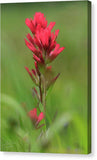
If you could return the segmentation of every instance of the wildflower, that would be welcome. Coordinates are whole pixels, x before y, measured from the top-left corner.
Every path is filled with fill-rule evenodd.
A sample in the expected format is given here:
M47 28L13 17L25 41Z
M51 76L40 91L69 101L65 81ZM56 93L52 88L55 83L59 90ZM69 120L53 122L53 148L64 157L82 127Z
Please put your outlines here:
M50 22L49 26L47 23L46 17L44 17L44 14L40 12L36 12L33 20L28 18L25 21L26 24L30 29L32 33L32 36L28 33L26 36L27 39L24 39L27 46L32 52L33 58L35 62L35 69L29 70L29 68L25 67L33 82L37 85L38 89L38 93L35 87L32 90L32 94L34 98L37 98L38 106L41 101L43 108L43 112L40 113L38 117L37 114L37 109L35 108L28 113L28 115L32 121L36 129L40 128L41 127L46 124L43 124L39 126L40 121L45 117L46 109L46 93L50 86L52 86L55 82L59 76L61 74L58 74L55 78L53 75L52 66L48 65L64 50L64 47L60 47L60 46L56 41L57 38L59 33L59 29L55 30L55 32L52 32L52 28L54 27L55 23L56 22ZM46 123L45 121L44 123Z
M39 115L38 117L37 114L37 109L35 108L29 112L28 115L32 121L34 126L35 126L36 129L40 128L42 125L43 127L43 123L41 126L39 126L40 121L44 118L44 115L42 111Z

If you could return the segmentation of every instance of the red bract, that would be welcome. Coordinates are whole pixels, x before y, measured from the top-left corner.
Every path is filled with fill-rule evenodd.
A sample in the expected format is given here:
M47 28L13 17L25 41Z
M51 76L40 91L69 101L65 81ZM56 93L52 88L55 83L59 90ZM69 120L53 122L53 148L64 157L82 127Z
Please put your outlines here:
M51 31L55 24L55 22L50 22L50 23L47 27L47 21L44 16L44 14L40 12L36 12L34 16L34 20L30 19L27 18L25 22L26 24L30 29L34 35L32 36L29 34L26 36L28 40L28 42L25 38L25 42L27 46L33 53L33 58L38 64L42 64L44 65L51 62L52 61L64 50L64 47L61 47L61 49L59 44L57 44L56 39L58 35L59 31L59 29L55 31L55 33Z
M36 74L37 74L35 70L33 69L30 71L28 67L25 67L25 68L27 71L33 82L37 85L37 80L36 77L37 79Z
M53 66L47 66L46 69L51 71L52 67Z
M34 16L34 17L33 21L31 17L30 20L28 17L25 21L26 25L30 28L31 32L34 34L38 31L42 30L40 29L45 29L47 26L47 22L46 18L45 18L43 13L39 12L36 12ZM55 22L51 22L48 27L51 29L52 29L55 24Z
M65 47L61 47L61 49L59 44L56 44L56 45L53 51L50 52L49 56L49 60L52 61L65 49Z
M39 78L38 77L40 74L40 72L38 68L37 62L35 60L35 69L31 69L31 72L28 67L25 67L25 68L32 80L36 85L39 83Z
M38 117L37 114L37 109L35 108L29 112L28 115L32 121L34 126L36 127L34 128L39 128L40 126L38 126L40 122L44 117L44 115L42 111L39 115ZM42 126L44 125L40 125Z
M45 64L49 63L55 59L64 49L64 47L61 47L60 49L60 45L56 43L56 39L58 35L59 31L60 30L56 30L54 35L53 31L51 34L51 30L47 28L43 30L42 29L39 33L38 31L32 39L28 33L27 37L29 41L28 42L25 38L25 42L29 49L34 53L33 56L34 60L38 62L38 63Z

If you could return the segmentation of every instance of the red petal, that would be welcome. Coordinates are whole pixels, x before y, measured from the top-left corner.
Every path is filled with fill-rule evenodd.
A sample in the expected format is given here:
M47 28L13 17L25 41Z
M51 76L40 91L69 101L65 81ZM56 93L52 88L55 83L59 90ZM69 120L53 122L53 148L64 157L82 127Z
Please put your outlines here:
M24 39L27 46L30 50L38 56L39 56L40 52L35 48L33 44L29 42L25 39Z
M33 72L34 76L36 76L36 72L33 68L32 70L32 74Z
M34 53L33 56L34 60L40 63L41 63L41 61L39 57L37 57Z
M42 45L40 39L39 38L39 34L36 34L34 38L35 44L41 49L42 49Z
M57 54L57 55L65 49L65 47L62 47L58 49Z
M37 113L37 109L35 108L28 113L29 117L33 120L38 120Z
M32 22L32 20L31 22L29 18L28 17L25 21L26 25L29 27L33 34L35 32L35 28Z
M26 36L31 43L34 44L34 41L30 34L28 32L28 35Z
M54 22L50 22L49 26L48 24L48 29L52 30L52 29L56 23Z
M55 37L54 41L55 41L59 33L59 29L55 31Z
M29 74L31 77L32 75L32 73L30 72L28 67L25 67L25 68Z
M47 19L44 24L44 28L48 27L47 26Z
M64 50L64 47L58 48L61 46L58 44L56 44L56 46L54 50L55 51L52 51L49 55L49 57L50 61L54 60L60 53L61 52Z
M43 13L40 12L36 12L34 16L34 23L38 25L39 23L41 27L45 29L47 27L47 23L46 18L45 18Z
M57 51L60 46L61 45L57 44L56 45L53 51L50 52L49 56L51 57L55 56Z
M28 67L25 67L25 68L30 76L33 82L36 83L36 82L31 72L30 72Z
M35 48L33 44L29 42L25 39L24 38L25 42L25 43L29 49L33 52L35 51Z
M59 44L56 44L54 51L55 53L57 51L60 46Z
M41 26L42 25L38 24L37 23L36 32L41 30Z
M59 33L59 29L55 31L55 36L57 37Z
M37 123L39 123L44 117L44 115L42 111L38 117L38 119Z

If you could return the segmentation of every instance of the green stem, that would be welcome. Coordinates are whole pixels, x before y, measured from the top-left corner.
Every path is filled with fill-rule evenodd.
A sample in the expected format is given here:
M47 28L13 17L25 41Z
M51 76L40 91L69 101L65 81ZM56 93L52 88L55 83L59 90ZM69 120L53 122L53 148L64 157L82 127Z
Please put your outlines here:
M45 124L45 131L46 129L46 81L44 75L43 78L43 92L42 94L41 85L41 75L39 75L39 84L40 98L40 102L42 103L43 107L44 118Z
M45 76L44 78L44 90L43 101L44 113L45 117L46 115L46 85Z
M42 104L42 96L41 83L41 75L39 75L39 86L40 96L40 100Z
M37 107L41 113L41 111L39 105L40 103L38 101L37 106Z

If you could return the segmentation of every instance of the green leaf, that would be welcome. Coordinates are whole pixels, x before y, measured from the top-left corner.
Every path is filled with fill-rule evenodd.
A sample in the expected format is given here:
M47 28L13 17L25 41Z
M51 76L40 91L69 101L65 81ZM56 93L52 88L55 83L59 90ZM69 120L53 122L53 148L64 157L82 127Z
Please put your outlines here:
M42 103L39 103L39 108L42 113L44 109Z
M53 88L54 84L52 84L47 91L46 98L47 99Z

